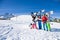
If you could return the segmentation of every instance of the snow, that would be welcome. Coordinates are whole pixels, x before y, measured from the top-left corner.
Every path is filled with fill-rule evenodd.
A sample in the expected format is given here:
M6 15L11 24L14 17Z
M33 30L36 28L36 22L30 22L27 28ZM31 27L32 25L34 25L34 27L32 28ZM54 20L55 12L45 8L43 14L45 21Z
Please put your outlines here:
M60 29L60 23L52 22L51 21L51 26L52 28L56 28Z
M10 19L12 20L0 20L0 40L60 40L60 23L52 22L50 22L51 26L51 31L47 31L35 29L30 29L29 24L31 23L31 19L32 19L30 15L22 15L12 18Z
M15 17L11 18L11 20L20 21L18 22L25 23L31 23L32 21L31 22L32 17L29 15L22 15Z

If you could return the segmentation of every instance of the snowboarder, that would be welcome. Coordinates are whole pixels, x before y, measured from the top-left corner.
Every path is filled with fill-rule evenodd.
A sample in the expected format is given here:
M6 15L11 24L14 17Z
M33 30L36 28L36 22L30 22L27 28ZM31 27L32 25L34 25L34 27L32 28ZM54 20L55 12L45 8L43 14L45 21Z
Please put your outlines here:
M46 24L46 23L48 19L45 13L42 17L43 27L44 30L48 30Z

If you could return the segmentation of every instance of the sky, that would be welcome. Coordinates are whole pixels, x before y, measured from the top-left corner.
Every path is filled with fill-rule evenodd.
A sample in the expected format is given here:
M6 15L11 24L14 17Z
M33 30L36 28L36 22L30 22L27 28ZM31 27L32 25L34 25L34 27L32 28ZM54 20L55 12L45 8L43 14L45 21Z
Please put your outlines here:
M0 15L7 13L22 14L30 14L30 12L37 12L44 9L47 13L48 12L52 10L54 11L54 14L50 15L56 17L60 17L60 0L0 0Z

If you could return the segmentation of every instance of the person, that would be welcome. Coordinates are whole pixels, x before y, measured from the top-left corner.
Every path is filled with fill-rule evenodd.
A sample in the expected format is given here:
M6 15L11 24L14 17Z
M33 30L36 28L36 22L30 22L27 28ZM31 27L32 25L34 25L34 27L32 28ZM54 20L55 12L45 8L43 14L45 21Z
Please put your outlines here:
M34 15L33 11L31 14L32 18L31 29L37 29L36 23L36 19L35 21L36 18L36 15Z
M46 24L46 23L48 19L45 13L42 17L43 27L44 30L48 30Z
M46 23L47 29L47 31L51 31L50 20L48 19ZM49 18L47 14L46 16L48 18Z
M39 15L37 19L38 23L39 30L40 29L42 29L41 20L41 16Z

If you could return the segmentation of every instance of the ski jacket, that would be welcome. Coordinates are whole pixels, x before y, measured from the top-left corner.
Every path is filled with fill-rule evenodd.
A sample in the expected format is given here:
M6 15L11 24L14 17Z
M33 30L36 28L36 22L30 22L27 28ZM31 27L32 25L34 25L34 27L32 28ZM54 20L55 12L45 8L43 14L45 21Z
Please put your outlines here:
M47 21L48 20L46 16L42 16L42 21L43 23Z

